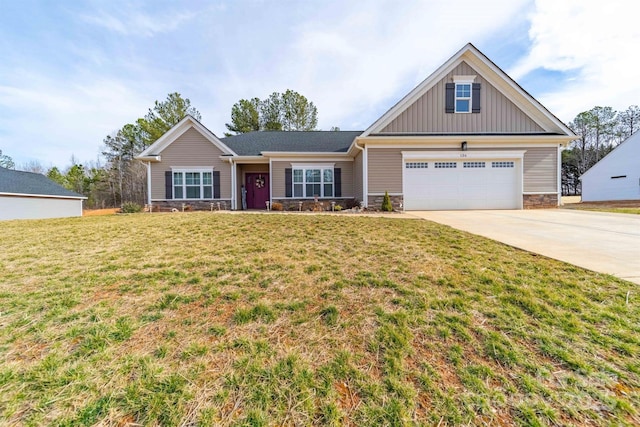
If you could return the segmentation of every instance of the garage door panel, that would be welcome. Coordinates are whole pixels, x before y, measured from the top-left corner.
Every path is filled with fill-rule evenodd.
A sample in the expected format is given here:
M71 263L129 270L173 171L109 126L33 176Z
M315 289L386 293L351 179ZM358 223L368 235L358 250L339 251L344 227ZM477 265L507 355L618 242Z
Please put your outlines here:
M404 197L406 210L447 210L470 209L516 209L520 207L521 190L519 184L520 162L495 160L463 161L448 161L421 159L421 168L404 168Z

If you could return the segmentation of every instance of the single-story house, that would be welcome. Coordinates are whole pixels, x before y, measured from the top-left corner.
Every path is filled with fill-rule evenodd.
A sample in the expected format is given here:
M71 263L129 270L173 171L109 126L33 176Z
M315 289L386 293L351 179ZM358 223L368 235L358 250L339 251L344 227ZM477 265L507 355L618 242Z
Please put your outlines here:
M196 208L207 209L214 203L232 209L264 209L267 201L283 203L285 209L295 209L301 204L321 203L327 208L332 201L345 206L358 202L364 207L379 208L385 192L389 194L395 209L414 210L485 209L515 209L558 206L560 198L561 149L577 137L570 129L471 44L467 44L364 131L254 132L220 139L192 117L186 117L137 157L147 165L148 197L150 204L179 208L186 203Z
M636 132L624 141L606 156L594 165L581 176L582 188L582 201L640 200L640 132Z
M0 220L21 219L35 219L82 216L82 209L83 201L86 197L68 190L41 174L12 170L0 167Z

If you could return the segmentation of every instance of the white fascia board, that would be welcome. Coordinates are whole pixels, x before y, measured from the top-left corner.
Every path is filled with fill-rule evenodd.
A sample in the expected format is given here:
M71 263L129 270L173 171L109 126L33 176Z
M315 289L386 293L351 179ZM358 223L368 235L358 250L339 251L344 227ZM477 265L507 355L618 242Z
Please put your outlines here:
M519 135L515 134L495 135L471 135L458 134L454 135L440 135L436 136L424 135L415 135L407 136L399 135L379 136L363 138L364 145L371 146L391 145L397 147L397 146L423 144L430 145L440 143L455 143L459 144L463 141L470 143L488 143L503 144L508 143L545 144L545 143L566 145L575 138L571 136L559 135Z
M402 151L403 160L436 159L455 159L459 160L476 159L523 159L526 150L494 151L440 151L436 152L430 151L425 152L413 151Z
M390 123L400 113L406 109L431 88L452 69L457 65L457 62L464 52L470 48L471 44L467 44L443 64L385 113L359 136L365 137L372 133L377 133Z
M579 177L580 180L595 170L598 170L602 167L606 166L609 162L613 161L620 156L624 156L624 154L627 150L627 148L632 149L631 145L635 143L640 144L640 132L636 132L630 136L622 142L611 151L607 155L601 159Z
M239 165L248 164L269 164L269 158L262 156L238 156L233 158L234 163ZM225 156L221 156L221 159L230 158Z
M306 158L302 157L275 157L270 159L275 162L312 162L310 163L317 162L338 162L336 161L343 162L353 162L354 160L352 157L342 158L331 157L327 156L328 157L310 157Z
M161 161L161 156L159 155L155 155L153 156L135 156L134 158L141 161L148 162L156 163Z
M309 163L291 163L291 168L310 169L315 168L319 169L324 168L335 167L335 163L325 162L323 163L313 163L315 164Z
M551 122L567 135L577 138L573 132L561 121L551 113L538 101L529 94L510 77L492 62L481 52L470 43L468 43L422 82L397 103L365 131L361 136L365 137L372 133L379 132L401 113L434 86L461 62L466 61L485 72L481 73L483 78L497 88L501 89L502 93L520 109L535 120L537 124L547 131L553 131L544 122L543 118Z
M215 167L210 165L208 166L170 166L171 171L212 171L216 168Z
M526 114L535 120L537 124L547 131L553 131L547 126L545 126L544 120L540 120L542 117L551 122L569 136L577 137L573 131L554 115L536 99L526 91L502 70L477 49L471 45L469 50L464 54L462 59L466 60L471 64L481 68L485 67L493 73L484 73L482 77L495 87L501 89L500 92L512 102ZM504 91L506 85L511 91ZM467 55L467 52L471 52L475 55ZM496 75L500 79L495 79ZM513 96L514 93L519 96Z
M350 157L348 152L337 153L325 152L273 152L265 151L261 152L263 156L276 158L279 157L320 157L318 156L327 157L334 157L338 158L343 157Z
M150 146L145 149L138 157L142 157L160 154L163 150L177 139L188 130L193 127L197 130L210 142L224 153L227 154L238 155L219 139L212 132L191 116L187 115L182 120L163 135Z
M83 200L88 198L84 196L60 196L56 195L38 194L18 193L14 193L0 192L0 196L13 197L26 197L41 198L64 199L70 199Z

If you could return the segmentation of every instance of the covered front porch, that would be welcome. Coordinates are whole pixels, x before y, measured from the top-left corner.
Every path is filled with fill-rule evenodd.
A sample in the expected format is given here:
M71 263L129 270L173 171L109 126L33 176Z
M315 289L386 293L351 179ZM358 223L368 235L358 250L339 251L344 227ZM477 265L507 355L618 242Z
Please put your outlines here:
M267 209L270 202L271 194L271 184L269 163L263 159L257 159L234 164L235 174L234 191L232 203L232 209L237 210Z

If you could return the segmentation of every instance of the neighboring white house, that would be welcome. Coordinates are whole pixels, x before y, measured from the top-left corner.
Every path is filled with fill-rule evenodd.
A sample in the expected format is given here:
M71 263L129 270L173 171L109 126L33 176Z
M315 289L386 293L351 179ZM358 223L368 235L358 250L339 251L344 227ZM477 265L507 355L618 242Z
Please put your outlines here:
M583 174L580 178L582 182L582 201L636 200L640 200L640 132L636 132Z
M68 190L41 174L12 170L0 167L0 220L54 218L63 217L82 216L82 202L86 197Z

